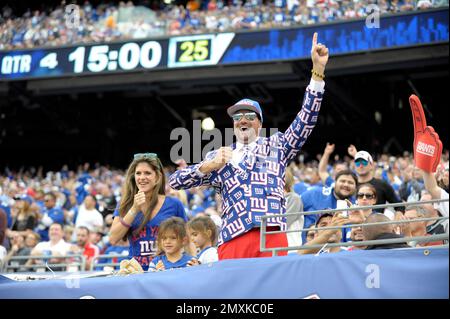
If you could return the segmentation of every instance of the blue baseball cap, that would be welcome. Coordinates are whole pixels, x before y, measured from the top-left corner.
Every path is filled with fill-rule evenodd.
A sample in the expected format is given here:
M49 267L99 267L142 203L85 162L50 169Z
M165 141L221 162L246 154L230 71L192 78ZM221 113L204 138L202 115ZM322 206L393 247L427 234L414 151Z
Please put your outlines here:
M242 110L247 110L254 111L258 116L261 122L263 122L262 110L258 102L250 99L242 99L227 109L227 112L230 117L237 111Z

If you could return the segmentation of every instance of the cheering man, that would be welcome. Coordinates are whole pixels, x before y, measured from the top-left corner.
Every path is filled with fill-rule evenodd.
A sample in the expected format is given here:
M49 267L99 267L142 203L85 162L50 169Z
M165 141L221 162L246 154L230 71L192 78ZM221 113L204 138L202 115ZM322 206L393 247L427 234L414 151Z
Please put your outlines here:
M227 112L233 121L237 143L209 152L205 157L204 161L177 171L170 176L170 186L175 189L186 189L202 185L213 186L222 197L223 219L218 242L219 259L266 257L272 255L268 252L260 252L259 229L262 215L281 214L285 212L284 186L285 182L285 170L289 162L294 158L306 141L316 124L324 91L324 72L328 59L328 50L326 46L317 42L317 33L315 33L312 42L311 58L313 64L311 81L305 92L302 108L284 134L279 132L267 138L259 137L259 132L262 126L263 116L259 103L249 99L244 99L229 107ZM288 247L286 233L280 234L269 234L266 238L267 247ZM274 217L267 220L267 230L286 230L285 218ZM285 255L286 251L279 254Z

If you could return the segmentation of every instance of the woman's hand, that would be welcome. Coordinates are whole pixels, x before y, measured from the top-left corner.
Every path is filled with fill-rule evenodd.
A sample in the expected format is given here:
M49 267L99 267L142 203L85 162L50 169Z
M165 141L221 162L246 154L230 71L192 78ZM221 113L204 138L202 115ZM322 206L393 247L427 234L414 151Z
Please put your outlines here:
M132 209L134 212L135 213L139 212L139 211L143 212L145 211L146 199L145 193L142 191L138 191L138 192L134 197L134 201Z

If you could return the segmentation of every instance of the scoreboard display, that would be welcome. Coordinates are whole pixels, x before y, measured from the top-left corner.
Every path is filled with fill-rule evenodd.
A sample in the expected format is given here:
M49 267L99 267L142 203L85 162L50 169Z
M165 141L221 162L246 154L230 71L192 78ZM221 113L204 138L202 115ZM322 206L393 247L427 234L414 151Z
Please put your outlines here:
M6 53L0 53L1 60L0 69L2 78L12 78L51 76L79 74L101 73L119 71L141 70L168 67L216 65L234 36L233 32L214 35L202 35L159 40L124 42L126 43L112 43L96 45L84 45L72 47L23 51L17 51Z
M368 28L365 19L294 28L232 33L225 33L182 36L150 40L119 42L26 50L0 51L0 81L49 77L59 77L107 73L190 67L198 67L245 63L252 63L303 59L309 57L312 34L317 31L320 41L326 44L332 55L347 54L375 50L448 42L449 37L448 22L448 9L419 12L382 17L379 28Z

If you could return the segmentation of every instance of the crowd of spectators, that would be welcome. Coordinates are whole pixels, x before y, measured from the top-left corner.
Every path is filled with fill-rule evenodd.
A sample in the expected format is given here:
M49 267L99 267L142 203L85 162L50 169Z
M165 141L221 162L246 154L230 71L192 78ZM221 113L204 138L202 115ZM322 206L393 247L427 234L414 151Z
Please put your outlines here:
M79 11L65 10L70 1L63 0L60 6L42 11L28 11L22 14L14 12L7 6L3 7L0 13L0 50L7 50L49 46L71 45L78 43L97 43L118 40L137 39L167 35L179 35L242 30L289 27L365 17L372 12L369 8L371 4L377 5L381 14L385 14L426 9L448 5L448 0L242 0L189 0L185 6L156 0L150 5L135 5L132 1L99 5L95 7L87 1L77 7Z
M100 254L111 254L111 258L106 258L101 261L118 263L128 256L128 242L123 240L112 247L108 235L113 219L113 213L119 204L125 174L124 170L112 169L106 166L84 164L71 171L66 165L58 172L43 172L42 168L13 171L6 169L0 175L0 251L0 260L7 262L12 256L52 256L48 263L56 264L62 260L55 257L59 255L82 254L87 258L86 270L90 269L92 258ZM375 160L365 151L358 152L353 145L349 146L348 153L343 156L333 155L334 146L328 143L323 154L319 154L316 159L307 162L293 161L287 171L286 185L287 212L314 210L308 202L312 195L318 192L322 194L314 199L313 206L320 209L336 208L336 200L330 202L331 194L338 194L340 199L346 198L350 203L362 206L375 204L386 186L391 188L399 202L414 202L431 199L419 170L414 165L412 154L405 152L402 157L382 154ZM340 231L315 231L317 227L345 225L341 215L321 214L309 223L305 221L299 224L294 220L287 221L290 226L310 228L309 232L304 232L303 239L300 233L291 233L289 243L299 244L356 241L364 239L364 231L373 235L369 230L357 228ZM173 190L166 184L166 195L180 199L189 219L205 215L219 230L221 223L221 205L219 196L210 187L199 187L188 190ZM405 203L405 207L398 218L395 211L387 209L373 216L372 210L356 211L348 216L351 223L361 223L369 217L376 221L446 216L432 204L409 206ZM449 230L445 223L431 221L405 224L399 227L392 226L392 232L400 236L410 237L443 233ZM445 151L436 174L438 185L448 193L449 181L449 152ZM24 259L9 264L15 265L17 270L27 270L37 261ZM164 168L167 175L187 164L179 160L178 167L168 166ZM369 169L369 180L364 180L364 169ZM304 250L299 253L312 253L318 250ZM396 202L395 198L383 201ZM368 163L358 163L365 158ZM424 244L415 242L412 246ZM441 240L432 244L442 244ZM365 248L356 246L351 249ZM372 185L372 179L378 181ZM195 252L195 240L192 244ZM329 252L343 250L339 248Z

